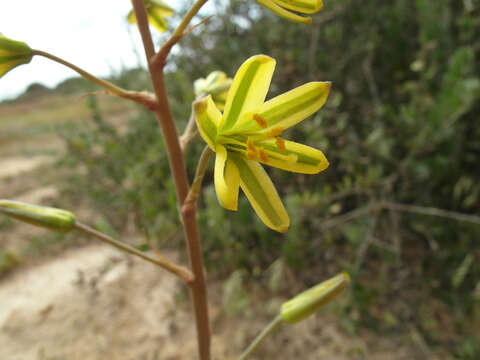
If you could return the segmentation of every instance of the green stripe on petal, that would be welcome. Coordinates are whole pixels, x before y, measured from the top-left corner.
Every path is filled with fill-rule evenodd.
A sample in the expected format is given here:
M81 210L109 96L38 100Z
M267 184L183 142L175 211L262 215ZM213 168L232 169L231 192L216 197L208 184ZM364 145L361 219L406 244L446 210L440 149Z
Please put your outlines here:
M225 147L221 145L217 145L214 175L215 188L218 200L223 207L229 210L236 211L238 207L238 197L240 182L239 172L237 166L231 160L227 159L227 151Z
M266 102L256 109L254 112L260 115L267 123L267 127L263 129L251 117L247 118L242 118L242 121L231 132L258 133L266 133L275 128L279 127L284 130L295 125L320 109L325 103L329 93L331 85L331 82L310 82L272 99Z
M308 24L312 22L312 19L309 17L303 17L296 14L290 11L289 11L278 5L273 1L271 0L256 0L259 4L265 7L273 12L279 16L291 21L300 23L304 23Z
M148 22L152 25L160 32L164 32L167 28L168 27L167 23L165 19L159 16L153 12L149 12L147 16L148 20Z
M323 5L321 0L272 0L280 6L290 10L296 11L301 13L310 14L316 13L322 9Z
M274 59L264 55L256 55L245 61L238 70L235 76L231 87L228 94L225 109L223 120L220 126L220 130L226 130L232 127L237 121L241 114L257 107L261 105L264 101L270 85L276 63Z
M150 1L152 8L156 9L163 11L164 16L170 16L172 15L174 11L169 5L164 2L160 0L152 0Z
M258 216L267 227L279 232L286 232L290 224L289 217L271 180L263 168L258 162L245 159L243 156L229 152L228 157L234 162L238 169L240 176L240 185Z
M216 151L216 141L218 125L220 123L222 115L215 105L210 95L194 103L195 121L196 119L197 126L202 137L213 151Z
M299 173L310 174L316 174L326 169L329 165L329 163L322 151L309 146L290 141L282 140L285 148L284 151L280 151L274 138L257 143L267 151L268 162L261 162L267 165L279 168L283 170Z

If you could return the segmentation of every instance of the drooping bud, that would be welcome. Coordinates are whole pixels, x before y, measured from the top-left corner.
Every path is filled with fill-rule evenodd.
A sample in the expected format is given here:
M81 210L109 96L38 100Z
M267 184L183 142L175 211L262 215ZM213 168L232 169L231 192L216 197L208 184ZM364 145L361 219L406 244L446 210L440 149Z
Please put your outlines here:
M14 68L20 65L29 63L33 56L32 50L26 43L10 39L0 34L0 78L4 76L8 72Z
M350 276L345 272L343 272L330 279L323 282L299 294L290 300L284 303L281 308L281 316L284 322L292 324L304 319L312 314L325 305L342 292L350 280Z
M63 210L55 208L39 206L21 202L8 200L4 200L0 199L0 213L2 213L13 218L38 226L59 232L67 232L73 229L76 219L73 213Z

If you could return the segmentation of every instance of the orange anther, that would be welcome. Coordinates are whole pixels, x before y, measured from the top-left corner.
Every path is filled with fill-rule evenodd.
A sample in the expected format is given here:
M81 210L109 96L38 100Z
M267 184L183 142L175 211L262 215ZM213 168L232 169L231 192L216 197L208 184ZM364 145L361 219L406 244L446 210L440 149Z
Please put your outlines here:
M256 152L248 150L246 153L246 157L251 160L254 160L256 156Z
M249 151L251 151L255 153L256 152L256 148L253 142L249 137L247 140L247 149L248 147Z
M283 131L284 130L281 126L277 126L267 132L267 136L271 137L275 137L280 135Z
M262 148L260 148L259 151L259 156L261 161L266 162L268 161L268 158L266 153L264 149Z
M276 145L280 152L285 152L286 150L285 140L281 138L277 137L276 140Z
M258 123L260 127L265 128L267 127L267 122L262 116L258 114L254 114L253 117L254 120Z

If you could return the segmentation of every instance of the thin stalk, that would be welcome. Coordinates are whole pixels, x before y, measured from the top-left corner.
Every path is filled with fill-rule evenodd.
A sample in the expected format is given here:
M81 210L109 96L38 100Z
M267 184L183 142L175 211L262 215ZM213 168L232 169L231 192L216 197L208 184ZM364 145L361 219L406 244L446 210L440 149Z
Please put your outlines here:
M201 187L206 170L208 163L208 161L213 152L208 146L205 146L203 150L198 164L193 182L189 192L185 201L182 208L182 212L186 212L190 211L189 207L196 207L196 203L198 198L200 194Z
M49 59L61 64L73 70L79 74L83 77L97 84L103 88L120 97L128 99L145 105L150 108L154 108L156 102L154 98L149 94L145 92L128 91L117 86L107 81L101 79L95 76L75 65L67 61L49 53L44 51L38 50L33 50L34 55L42 56Z
M192 110L186 127L181 137L180 136L180 141L181 149L184 154L189 143L195 136L196 135L195 130L195 114L193 108L193 104L192 106Z
M277 329L282 322L282 318L280 314L270 322L264 329L253 341L248 347L241 355L238 359L239 360L244 360L248 358L260 345L265 339L268 336L276 329Z
M185 30L194 16L197 14L200 9L208 0L197 0L184 17L179 25L171 36L163 45L158 53L151 59L154 66L158 66L162 67L166 64L166 59L171 49L184 35Z
M162 256L157 259L153 258L134 248L128 245L118 241L82 223L76 222L75 229L94 237L119 249L133 255L137 256L166 270L170 272L183 279L187 283L191 283L194 279L192 273L187 269L182 266L173 263L167 259Z
M163 133L167 150L169 162L175 186L179 208L183 206L189 190L189 186L182 152L176 128L168 101L163 72L163 66L155 66L152 61L155 51L148 23L144 0L132 0L138 26L142 39L149 67L152 83L158 103L158 107L154 111ZM196 278L190 286L195 317L200 360L210 360L210 331L207 300L207 293L203 263L203 259L196 216L196 208L191 211L181 211L182 220L188 248L191 270ZM207 0L202 0L202 5Z

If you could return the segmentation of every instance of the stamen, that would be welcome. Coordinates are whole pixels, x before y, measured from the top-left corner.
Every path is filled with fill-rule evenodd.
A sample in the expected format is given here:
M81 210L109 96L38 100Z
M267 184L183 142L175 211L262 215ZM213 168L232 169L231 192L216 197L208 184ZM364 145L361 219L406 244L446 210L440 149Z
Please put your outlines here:
M267 132L267 136L271 137L275 137L280 136L284 129L280 126L277 126Z
M286 150L285 140L279 137L277 137L276 140L276 145L280 152L285 152Z
M268 158L266 153L264 149L262 148L260 148L259 151L259 156L261 161L266 162L268 161Z
M256 148L253 142L249 137L247 140L247 148L251 151L255 153L256 153Z
M267 128L267 122L262 116L258 114L254 114L253 117L254 120L258 123L260 127L265 128Z

